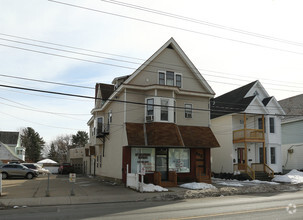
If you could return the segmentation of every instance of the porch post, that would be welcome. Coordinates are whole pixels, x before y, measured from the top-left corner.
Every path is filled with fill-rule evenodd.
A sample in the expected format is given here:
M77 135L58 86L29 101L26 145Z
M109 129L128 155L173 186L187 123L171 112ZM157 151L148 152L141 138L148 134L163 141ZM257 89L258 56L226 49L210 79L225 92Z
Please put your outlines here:
M263 169L265 173L266 156L265 143L265 125L264 114L262 115L262 119L263 129L262 127L263 133Z
M247 159L247 149L246 134L246 115L244 112L244 139L245 151L244 156L245 154L245 170L247 173L247 168L248 164Z

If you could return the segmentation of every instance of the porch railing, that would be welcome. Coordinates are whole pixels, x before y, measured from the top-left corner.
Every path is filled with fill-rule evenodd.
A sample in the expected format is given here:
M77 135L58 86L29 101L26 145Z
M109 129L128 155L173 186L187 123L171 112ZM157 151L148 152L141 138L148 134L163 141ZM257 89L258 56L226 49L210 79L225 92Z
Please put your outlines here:
M271 178L274 178L274 171L266 164L264 164L266 174L267 172Z
M247 171L246 169L247 174L251 177L252 180L255 180L255 171L249 166L247 166Z
M233 167L234 167L234 171L238 171L242 172L247 173L252 180L256 179L255 178L255 172L251 167L247 166L247 170L245 164L234 164Z
M274 172L267 164L259 163L253 163L252 166L253 169L258 172L265 172L267 173L269 177L274 178Z
M263 130L259 129L239 129L241 130L237 130L233 131L233 141L263 141L264 139L264 135Z

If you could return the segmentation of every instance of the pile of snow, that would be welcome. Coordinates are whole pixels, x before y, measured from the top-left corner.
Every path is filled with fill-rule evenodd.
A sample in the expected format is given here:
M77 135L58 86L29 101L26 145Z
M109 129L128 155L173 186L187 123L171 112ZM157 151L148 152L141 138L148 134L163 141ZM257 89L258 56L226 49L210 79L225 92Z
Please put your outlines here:
M212 189L216 188L216 187L210 184L205 183L201 183L193 182L192 183L188 183L180 185L180 187L190 189L196 190L199 189Z
M212 182L215 184L226 186L238 187L249 186L253 186L261 184L268 184L277 185L280 183L266 181L254 180L247 180L241 181L233 179L228 179L212 178Z
M240 187L244 186L244 185L240 183L228 182L219 182L216 184L227 186Z
M162 187L157 185L149 184L143 184L143 192L155 192L155 191L157 192L168 191L168 189Z
M268 184L277 185L280 183L275 182L263 181L259 180L255 180L249 181L251 180L245 180L244 182L254 183L259 184Z
M288 173L284 175L276 175L276 177L271 181L280 182L290 183L294 184L303 183L303 172L301 172L297 170L294 169L292 170Z

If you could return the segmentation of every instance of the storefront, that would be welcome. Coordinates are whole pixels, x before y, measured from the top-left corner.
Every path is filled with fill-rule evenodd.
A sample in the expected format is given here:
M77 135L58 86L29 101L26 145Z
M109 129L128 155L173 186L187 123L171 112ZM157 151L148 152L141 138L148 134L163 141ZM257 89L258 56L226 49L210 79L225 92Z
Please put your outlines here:
M160 173L162 183L170 180L169 175L172 173L176 173L178 182L191 182L195 181L200 182L211 182L210 152L210 148L215 147L220 147L210 128L193 126L180 126L173 124L158 125L161 123L143 124L127 123L128 146L123 147L123 181L125 181L126 167L128 164L130 173L136 173L144 167L146 172L145 178L145 182L150 183L155 182L154 177L154 173Z

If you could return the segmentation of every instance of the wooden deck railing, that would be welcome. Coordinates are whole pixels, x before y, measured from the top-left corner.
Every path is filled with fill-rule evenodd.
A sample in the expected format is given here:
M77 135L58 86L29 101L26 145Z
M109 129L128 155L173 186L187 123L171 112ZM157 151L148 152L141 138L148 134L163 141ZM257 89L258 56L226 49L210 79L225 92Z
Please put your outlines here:
M264 164L265 168L265 172L269 174L268 175L272 178L274 178L274 171L266 164Z
M233 131L233 141L253 141L255 142L260 141L264 141L264 135L263 130L259 129L239 129L241 130L237 130Z
M253 163L252 165L252 169L256 171L257 172L265 172L267 173L269 177L274 178L274 172L267 164L259 163Z
M234 171L238 171L242 172L247 173L252 180L256 179L255 178L255 173L254 169L253 169L250 167L248 165L246 170L245 164L234 164L233 167L234 167Z

